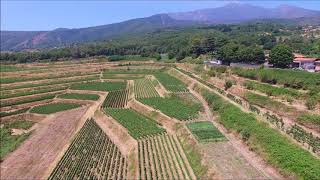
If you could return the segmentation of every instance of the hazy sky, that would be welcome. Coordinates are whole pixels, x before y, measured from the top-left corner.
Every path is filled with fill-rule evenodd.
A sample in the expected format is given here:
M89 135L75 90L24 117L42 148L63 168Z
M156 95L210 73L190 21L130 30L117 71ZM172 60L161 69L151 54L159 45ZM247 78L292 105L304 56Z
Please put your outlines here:
M84 1L86 0L70 1L59 0L53 1L45 0L41 1L23 0L25 1L9 0L1 0L1 30L50 30L61 27L68 28L75 28L93 26L114 23L134 18L150 16L151 15L160 13L186 11L204 8L212 8L222 6L229 3L234 2L246 3L266 7L275 7L282 4L292 5L311 9L320 10L320 0L307 1L303 0L297 1L267 1L269 0L261 1L201 1L197 0L191 1L171 1L167 0L159 1L146 1L105 1L101 0L97 1Z

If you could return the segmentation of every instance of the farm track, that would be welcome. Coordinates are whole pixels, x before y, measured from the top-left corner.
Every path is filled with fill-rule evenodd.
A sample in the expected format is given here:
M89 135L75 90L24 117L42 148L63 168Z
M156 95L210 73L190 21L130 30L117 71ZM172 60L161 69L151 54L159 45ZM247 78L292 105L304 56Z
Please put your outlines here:
M222 125L215 121L216 117L214 117L209 106L202 96L200 95L192 89L193 85L198 81L194 80L193 79L193 83L188 87L191 94L192 93L197 99L201 100L200 101L203 105L208 118L228 140L237 151L245 158L247 162L251 164L251 166L255 168L266 177L268 178L275 179L281 179L283 178L277 170L273 167L264 162L264 160L253 152L249 150L249 148L239 139L234 135L233 134L228 132Z
M257 120L268 123L270 128L272 128L276 130L281 134L289 139L294 143L304 149L308 151L314 156L319 159L319 155L311 151L313 150L309 149L307 144L305 143L300 143L291 136L290 136L276 127L268 121L267 122L266 118L256 114L254 114L257 119ZM199 84L204 87L210 91L211 91L223 98L225 100L236 106L242 110L244 112L249 113L253 113L250 110L242 106L231 100L225 96L221 94L215 90L200 82L196 79L189 77L189 78L193 79L193 81ZM320 138L320 134L316 131L312 129L310 129L305 126L298 126L300 127L308 133L312 133L316 138ZM283 118L284 126L285 127L289 127L294 124L297 124L291 120L287 118ZM184 73L180 72L177 69L177 71L182 74ZM184 76L188 77L187 75Z

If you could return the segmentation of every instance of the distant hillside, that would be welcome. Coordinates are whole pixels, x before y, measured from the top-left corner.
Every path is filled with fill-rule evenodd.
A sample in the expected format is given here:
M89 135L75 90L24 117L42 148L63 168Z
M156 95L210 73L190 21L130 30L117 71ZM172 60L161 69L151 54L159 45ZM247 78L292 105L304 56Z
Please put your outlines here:
M165 14L160 14L149 17L130 20L119 23L112 24L93 27L84 28L76 29L67 29L61 28L51 31L36 31L32 32L14 31L1 31L1 50L17 50L37 48L45 48L58 46L62 46L73 43L77 43L93 41L99 41L103 40L119 35L131 33L144 32L155 30L163 28L174 27L183 27L201 24L199 23L190 21L182 20L176 20L172 18Z
M293 6L283 5L276 8L265 8L257 6L246 4L240 4L232 3L225 6L216 8L203 9L194 11L186 12L173 13L169 13L169 16L175 19L180 20L188 20L205 22L210 23L226 23L224 24L233 23L239 23L255 19L291 19L305 17L313 17L320 16L320 11L309 10Z
M271 20L276 22L296 24L300 25L307 24L319 24L320 15L320 11L309 10L292 6L288 6L284 5L277 8L270 9L244 4L229 4L225 6L217 8L205 9L187 12L160 14L144 18L140 18L112 24L99 26L75 29L69 29L61 28L51 31L35 31L31 32L17 31L1 31L1 51L16 51L28 49L34 49L59 47L76 43L80 43L94 41L101 41L127 34L145 32L151 32L160 29L175 27L181 27L196 26L212 24L223 24L238 23L261 20Z

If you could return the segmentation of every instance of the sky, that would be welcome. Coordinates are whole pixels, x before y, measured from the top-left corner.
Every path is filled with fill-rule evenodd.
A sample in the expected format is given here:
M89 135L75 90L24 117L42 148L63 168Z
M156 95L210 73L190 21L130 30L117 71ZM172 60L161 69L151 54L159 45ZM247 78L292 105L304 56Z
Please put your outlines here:
M297 6L309 9L320 10L320 0L313 0L308 1L302 0L273 1L269 0L261 1L225 1L227 0L213 1L208 0L206 1L195 0L183 1L171 1L167 0L159 1L154 0L134 1L135 0L127 1L122 0L114 1L109 0L105 1L101 0L96 1L82 0L75 1L57 0L53 1L47 0L36 0L38 1L26 0L21 1L15 0L1 0L1 30L22 30L26 31L43 30L52 30L58 28L77 28L94 26L114 23L136 18L149 16L160 13L188 11L199 9L219 7L233 2L246 3L271 8L284 4Z

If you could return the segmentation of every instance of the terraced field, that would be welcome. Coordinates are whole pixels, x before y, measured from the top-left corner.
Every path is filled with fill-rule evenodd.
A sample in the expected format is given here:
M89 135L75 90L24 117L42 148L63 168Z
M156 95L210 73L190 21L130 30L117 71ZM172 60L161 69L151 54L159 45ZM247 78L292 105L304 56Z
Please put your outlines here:
M125 179L127 171L127 162L126 158L122 155L120 151L117 147L99 127L94 121L93 119L89 119L85 124L81 130L78 133L68 149L53 171L49 177L49 180L60 179Z
M188 162L185 157L184 153L179 142L175 136L172 136L165 134L156 136L139 140L138 142L139 170L139 179L195 179L193 172Z
M142 98L159 97L160 97L153 84L150 79L145 78L143 79L138 79L134 81L134 88L135 98L139 99Z
M113 91L109 92L103 104L103 107L112 108L125 108L127 105L129 98L129 89L124 89L126 90L121 90Z
M186 92L188 91L185 84L176 78L166 73L162 72L163 73L155 73L154 75L163 86L169 91L174 93L181 92Z

